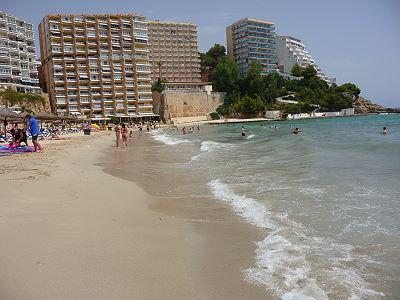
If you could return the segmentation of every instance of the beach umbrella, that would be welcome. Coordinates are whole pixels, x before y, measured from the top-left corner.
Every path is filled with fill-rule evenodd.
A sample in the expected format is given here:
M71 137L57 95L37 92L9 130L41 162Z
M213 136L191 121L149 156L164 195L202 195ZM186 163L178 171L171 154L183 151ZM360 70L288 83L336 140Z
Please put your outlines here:
M41 113L39 113L35 115L35 119L36 117L39 121L40 120L44 121L47 120L51 121L52 120L56 120L60 119L60 117L51 113L43 112Z

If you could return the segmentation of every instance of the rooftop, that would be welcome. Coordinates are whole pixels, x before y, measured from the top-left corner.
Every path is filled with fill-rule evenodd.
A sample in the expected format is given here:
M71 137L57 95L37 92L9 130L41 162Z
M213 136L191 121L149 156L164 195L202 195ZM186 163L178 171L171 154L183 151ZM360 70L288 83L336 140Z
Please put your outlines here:
M251 18L246 18L242 19L232 24L231 26L239 24L243 22L249 21L259 23L271 25L272 25L276 24L273 22L262 20Z

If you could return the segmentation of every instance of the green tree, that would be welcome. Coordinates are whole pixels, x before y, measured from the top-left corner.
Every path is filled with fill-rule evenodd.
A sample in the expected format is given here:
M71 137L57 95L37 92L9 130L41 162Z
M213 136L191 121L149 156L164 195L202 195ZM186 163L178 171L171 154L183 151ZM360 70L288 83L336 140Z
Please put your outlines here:
M346 92L356 97L356 98L360 95L361 91L358 87L358 86L352 83L347 83L343 84L338 87L337 86L337 91L342 93Z
M219 44L214 44L214 46L209 49L206 53L202 55L201 62L202 66L213 68L215 68L217 65L221 60L221 59L226 58L226 50L224 46Z
M296 77L301 77L303 72L303 68L301 67L296 63L292 68L291 70L291 74Z
M214 46L209 49L206 53L200 53L200 58L201 70L202 74L206 77L208 81L211 80L215 69L217 65L221 60L226 58L226 50L224 46L219 44L214 44Z
M240 81L240 89L243 96L247 95L251 97L258 97L265 100L265 94L266 86L264 78L261 74L262 70L262 65L258 62L252 62L250 67L245 76Z
M29 103L34 105L38 104L45 105L45 98L41 95L37 94L25 93L20 93L10 89L8 89L0 93L0 96L2 96L3 102L6 106L22 105L25 103Z
M231 93L239 90L238 84L240 76L238 67L234 61L228 58L222 58L216 66L213 78L212 83L216 91Z
M317 76L317 72L313 66L312 65L308 65L308 66L304 68L302 72L302 76L303 76L305 80L308 80L316 76Z
M165 81L160 78L158 78L157 81L155 81L152 85L152 89L150 89L154 92L157 92L162 93L165 89Z
M248 96L245 96L231 106L231 110L236 113L239 113L246 116L252 116L256 115L262 111L263 111L265 107L263 102L259 99L255 99Z

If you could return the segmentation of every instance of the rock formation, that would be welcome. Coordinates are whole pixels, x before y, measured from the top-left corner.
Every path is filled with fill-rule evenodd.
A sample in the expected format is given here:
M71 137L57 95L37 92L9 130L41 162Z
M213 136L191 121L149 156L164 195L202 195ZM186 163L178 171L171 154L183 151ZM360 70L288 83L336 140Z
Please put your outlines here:
M355 110L355 114L360 114L375 113L380 112L387 111L387 108L378 104L376 104L362 97L359 97L353 101L353 106Z

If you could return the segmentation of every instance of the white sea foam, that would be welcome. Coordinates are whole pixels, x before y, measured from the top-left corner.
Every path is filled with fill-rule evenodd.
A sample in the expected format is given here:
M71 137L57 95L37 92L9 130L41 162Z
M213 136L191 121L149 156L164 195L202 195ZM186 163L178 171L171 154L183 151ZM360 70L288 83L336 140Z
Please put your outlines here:
M251 135L247 136L247 139L251 139L255 137L257 135L253 134L249 134Z
M216 142L212 141L203 141L201 143L200 150L202 153L194 156L191 158L191 162L192 161L198 160L204 153L209 153L217 149L227 149L233 147L233 145L232 144Z
M171 136L168 135L162 132L162 130L156 130L151 132L152 136L153 139L157 141L161 142L167 145L175 145L189 142L189 141L185 139L181 139Z
M229 188L229 186L223 183L218 179L209 182L208 184L217 199L222 200L230 204L236 213L240 215L253 225L264 228L272 229L276 229L276 225L272 224L269 218L268 213L264 206L255 200L251 198L247 198L236 194Z
M257 242L256 259L256 266L250 268L245 271L248 280L260 283L266 286L282 299L328 299L328 295L324 288L328 282L340 288L340 297L355 299L372 297L375 299L384 297L383 293L374 291L358 272L357 268L349 266L348 262L369 259L368 257L353 256L353 246L346 244L337 244L332 240L325 238L308 236L304 227L300 224L289 220L285 213L285 217L272 215L266 206L249 197L238 195L226 184L217 179L208 182L214 196L218 199L228 203L236 213L255 226L271 230L264 240ZM319 273L312 272L312 264L307 260L310 253L322 261L318 262L325 265Z
M228 148L232 147L232 145L227 143L223 143L211 141L202 141L201 144L200 150L203 152L210 152L216 149Z

